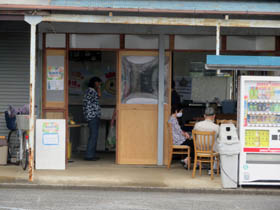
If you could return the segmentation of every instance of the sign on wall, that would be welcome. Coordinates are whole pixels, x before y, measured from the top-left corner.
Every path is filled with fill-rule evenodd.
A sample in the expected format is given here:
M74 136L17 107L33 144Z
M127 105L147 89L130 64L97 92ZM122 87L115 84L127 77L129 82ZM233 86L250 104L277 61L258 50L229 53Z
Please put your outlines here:
M65 170L65 120L61 120L37 119L36 122L36 159L36 169L52 169Z
M64 67L62 66L58 67L54 66L48 66L47 73L47 90L64 90Z

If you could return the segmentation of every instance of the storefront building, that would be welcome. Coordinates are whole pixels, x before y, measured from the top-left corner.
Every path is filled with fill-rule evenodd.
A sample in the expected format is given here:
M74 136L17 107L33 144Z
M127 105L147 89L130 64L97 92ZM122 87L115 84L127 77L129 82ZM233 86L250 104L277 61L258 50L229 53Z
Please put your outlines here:
M82 3L71 1L50 1L46 3L35 1L31 4L27 3L23 5L7 5L1 2L1 42L0 53L6 56L1 58L0 71L1 90L0 95L0 112L4 112L9 104L19 106L29 102L29 95L35 94L32 101L38 108L35 113L43 119L66 119L73 118L78 123L83 123L82 114L82 96L89 78L94 75L101 77L104 82L102 104L104 121L103 127L105 131L99 137L105 140L106 130L106 122L115 109L117 114L116 127L117 134L116 153L116 164L142 164L163 165L167 164L168 146L167 120L170 114L171 92L171 80L175 81L183 102L193 101L198 102L210 102L217 99L221 101L235 98L236 85L233 78L239 76L233 72L223 76L217 76L215 71L207 71L203 68L208 54L235 55L278 55L280 48L279 28L280 22L276 20L280 13L279 3L254 2L230 3L223 1L216 3L207 2L179 1L175 3L156 1L152 3L132 1L116 1L109 7L101 1L89 1ZM0 128L1 135L7 135L3 118L1 115ZM35 80L34 93L29 92L29 77ZM60 79L54 82L50 79L52 74L59 74ZM99 140L99 150L105 150L105 141ZM264 72L241 72L248 75L268 74ZM70 133L67 131L66 142L70 141ZM32 64L35 71L29 68ZM78 147L79 143L71 142ZM36 56L32 56L32 49ZM29 44L36 43L35 47ZM142 68L143 73L139 74Z

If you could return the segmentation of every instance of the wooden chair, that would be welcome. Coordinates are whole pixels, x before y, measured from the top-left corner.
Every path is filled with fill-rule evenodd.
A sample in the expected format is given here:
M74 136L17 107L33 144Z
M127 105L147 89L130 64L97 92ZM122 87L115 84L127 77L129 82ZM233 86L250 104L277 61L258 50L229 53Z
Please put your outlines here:
M190 150L191 150L190 146L184 145L173 145L172 125L169 123L168 122L169 139L169 150L168 148L169 156L167 169L168 167L169 169L172 161L172 158L174 154L186 154L188 158L188 170L190 170L191 163Z
M213 179L213 170L214 158L216 158L217 164L217 175L219 175L219 153L213 151L213 149L215 141L215 131L211 132L205 132L194 130L192 131L194 146L195 151L195 155L194 166L196 166L198 162L199 164L199 168L200 172L200 176L201 174L202 163L210 163L211 167L211 179ZM196 167L193 167L193 172L192 176L194 179L196 171Z

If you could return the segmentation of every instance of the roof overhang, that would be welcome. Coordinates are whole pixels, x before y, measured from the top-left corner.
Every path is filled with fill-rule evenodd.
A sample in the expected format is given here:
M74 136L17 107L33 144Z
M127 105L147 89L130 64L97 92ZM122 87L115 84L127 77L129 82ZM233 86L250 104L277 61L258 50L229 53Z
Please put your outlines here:
M137 24L154 25L158 25L191 26L205 26L214 27L218 26L223 27L241 27L248 28L252 27L259 28L280 28L280 22L275 20L250 20L222 19L198 18L179 18L157 17L152 17L130 16L119 16L85 15L80 15L58 14L53 14L42 17L42 21L57 22L66 22L89 23L99 23L122 24Z
M207 61L204 67L208 70L243 70L262 71L279 71L280 69L280 57L270 56L240 56L220 55L207 55Z
M140 1L130 0L122 1L124 0L113 0L109 1L99 0L77 1L69 0L23 0L19 1L1 0L0 9L6 9L39 10L54 10L77 11L110 11L133 12L164 13L177 13L200 14L222 14L261 15L280 15L279 1L247 1L243 0L235 1L227 1L223 0L215 1L208 0L208 1L179 0L167 1L159 0L155 1L145 0Z

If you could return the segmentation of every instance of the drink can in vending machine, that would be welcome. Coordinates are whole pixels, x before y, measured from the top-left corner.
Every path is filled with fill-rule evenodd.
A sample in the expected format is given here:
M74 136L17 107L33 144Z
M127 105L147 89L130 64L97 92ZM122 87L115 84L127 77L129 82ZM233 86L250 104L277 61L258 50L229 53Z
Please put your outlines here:
M257 110L255 111L262 111L262 105L263 104L259 103L257 105Z
M251 110L252 108L252 103L248 103L248 111L253 111Z
M276 120L276 116L274 115L270 115L270 124L276 124L277 123Z
M264 103L264 111L270 111L270 103Z
M253 111L257 111L257 103L254 103L253 107L254 107Z
M251 100L254 99L254 87L252 86L251 88L250 86L249 97Z
M274 112L274 103L271 103L270 106L269 112L270 110L270 112Z
M275 112L279 112L280 105L278 104L280 103L276 103L275 106Z
M277 124L280 124L280 115L275 116L277 117L276 120Z

